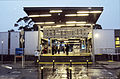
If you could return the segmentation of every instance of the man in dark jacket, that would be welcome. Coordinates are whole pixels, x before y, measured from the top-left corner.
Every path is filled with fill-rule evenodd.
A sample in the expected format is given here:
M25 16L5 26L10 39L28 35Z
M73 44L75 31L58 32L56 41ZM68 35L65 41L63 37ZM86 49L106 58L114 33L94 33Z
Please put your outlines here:
M69 50L69 46L67 42L66 47L66 55L68 55Z

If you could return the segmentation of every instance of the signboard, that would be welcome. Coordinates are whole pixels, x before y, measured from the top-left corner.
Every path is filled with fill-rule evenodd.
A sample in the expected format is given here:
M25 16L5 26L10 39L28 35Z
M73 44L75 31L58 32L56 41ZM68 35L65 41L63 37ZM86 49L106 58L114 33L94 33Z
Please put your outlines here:
M18 56L22 56L24 51L24 49L22 48L16 48L15 50L15 54Z
M88 35L91 30L91 28L89 27L61 27L63 28L59 27L61 28L43 28L43 38L75 38L88 37Z

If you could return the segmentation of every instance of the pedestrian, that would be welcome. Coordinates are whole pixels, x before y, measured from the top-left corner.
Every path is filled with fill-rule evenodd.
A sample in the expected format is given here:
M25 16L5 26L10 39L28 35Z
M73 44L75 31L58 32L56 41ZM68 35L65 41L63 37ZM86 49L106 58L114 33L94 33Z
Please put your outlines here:
M53 44L52 49L52 55L54 55L54 51L55 47Z
M35 56L34 62L36 66L38 61L39 56L39 52L40 54L39 50L35 50L34 54Z
M60 45L58 45L58 54L60 54Z
M68 43L65 45L66 49L66 54L67 56L69 51L69 47Z

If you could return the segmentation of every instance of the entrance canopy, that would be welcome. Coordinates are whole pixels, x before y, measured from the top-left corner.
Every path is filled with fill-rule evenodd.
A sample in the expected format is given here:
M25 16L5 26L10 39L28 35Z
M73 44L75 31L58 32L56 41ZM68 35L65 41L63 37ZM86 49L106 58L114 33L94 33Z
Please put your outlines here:
M95 24L100 16L103 10L103 7L24 7L24 10L31 19L32 17L32 19L35 23L36 24L44 27L45 26L57 26L55 27L59 26L61 27L64 26L90 26L91 24Z

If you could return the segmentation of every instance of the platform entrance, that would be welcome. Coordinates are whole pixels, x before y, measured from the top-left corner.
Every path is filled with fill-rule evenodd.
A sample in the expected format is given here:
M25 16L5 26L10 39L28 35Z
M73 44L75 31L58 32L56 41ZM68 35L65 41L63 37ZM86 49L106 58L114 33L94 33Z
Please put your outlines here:
M89 26L85 27L74 27L70 26L72 27L47 27L43 28L43 39L46 39L46 41L43 41L43 46L48 48L46 53L43 51L44 56L45 54L48 55L52 55L50 54L57 56L55 55L60 56L58 55L63 56L67 55L67 49L68 51L68 55L71 56L89 56L91 53L92 47L91 49L92 45L92 41L91 43L92 39L91 41L92 37L92 33L91 35L92 30L90 26L88 27Z

